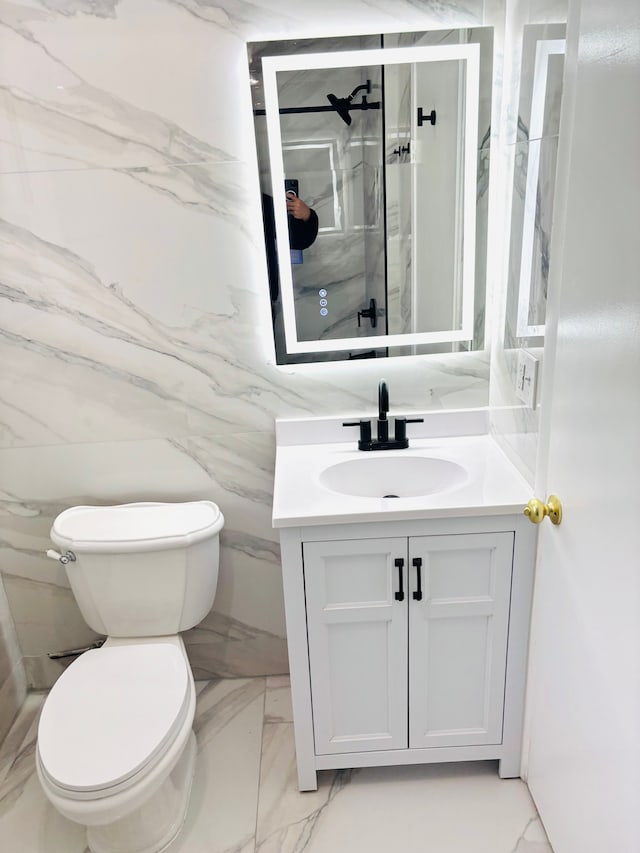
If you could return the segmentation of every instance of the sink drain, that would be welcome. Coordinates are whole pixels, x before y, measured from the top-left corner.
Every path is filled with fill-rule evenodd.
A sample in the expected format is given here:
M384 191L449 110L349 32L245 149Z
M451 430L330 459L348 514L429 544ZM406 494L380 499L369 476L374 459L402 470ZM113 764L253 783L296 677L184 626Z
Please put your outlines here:
M395 494L388 494L381 497L386 498L399 498L399 496Z

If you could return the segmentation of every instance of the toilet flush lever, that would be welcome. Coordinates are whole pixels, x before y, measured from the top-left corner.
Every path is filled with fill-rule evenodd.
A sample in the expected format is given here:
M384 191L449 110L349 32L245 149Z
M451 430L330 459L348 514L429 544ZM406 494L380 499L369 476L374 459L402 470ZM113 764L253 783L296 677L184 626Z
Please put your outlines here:
M62 554L52 549L46 550L46 556L52 559L58 560L61 564L66 564L70 562L75 562L77 558L76 557L75 553L70 550L64 553L66 554Z

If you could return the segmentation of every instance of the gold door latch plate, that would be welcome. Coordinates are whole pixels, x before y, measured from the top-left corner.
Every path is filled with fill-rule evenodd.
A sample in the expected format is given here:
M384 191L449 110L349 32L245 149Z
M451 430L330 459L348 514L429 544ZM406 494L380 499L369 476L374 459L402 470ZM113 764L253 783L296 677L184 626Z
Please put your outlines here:
M540 524L544 519L547 515L554 525L560 525L562 518L562 507L560 499L555 495L550 495L546 504L537 498L532 498L524 509L524 513L533 524Z

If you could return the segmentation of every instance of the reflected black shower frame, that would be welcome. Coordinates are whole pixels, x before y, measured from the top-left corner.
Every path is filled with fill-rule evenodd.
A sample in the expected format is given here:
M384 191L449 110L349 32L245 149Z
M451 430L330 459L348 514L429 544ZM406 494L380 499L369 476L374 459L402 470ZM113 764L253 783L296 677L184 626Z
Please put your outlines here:
M329 112L337 112L347 126L351 125L350 112L357 111L380 110L383 102L369 102L365 96L371 92L371 81L367 80L365 84L360 84L345 98L339 98L333 93L328 94L329 105L324 105L300 107L287 107L278 109L279 115L303 114ZM362 102L358 104L351 104L354 97L359 91L364 91ZM267 111L263 109L253 109L254 116L265 116Z

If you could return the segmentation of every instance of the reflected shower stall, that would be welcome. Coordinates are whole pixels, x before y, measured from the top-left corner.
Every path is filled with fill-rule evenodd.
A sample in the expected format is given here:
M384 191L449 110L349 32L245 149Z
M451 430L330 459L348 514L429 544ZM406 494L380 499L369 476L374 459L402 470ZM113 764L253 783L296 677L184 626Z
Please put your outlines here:
M375 337L460 329L462 324L464 145L466 61L442 61L292 69L277 71L277 96L281 158L285 181L296 181L300 198L317 212L319 227L316 241L302 252L290 252L297 341L323 343L322 351L294 354L286 351L279 286L271 281L272 306L278 363L285 363L462 350L471 346L465 341L399 346L376 345ZM261 191L278 200L278 190L273 184L260 69L266 43L250 47L250 62ZM404 34L402 44L399 36L354 37L352 50L421 45L420 34ZM368 337L365 346L327 348L328 342ZM458 40L460 31L454 31L449 39Z

